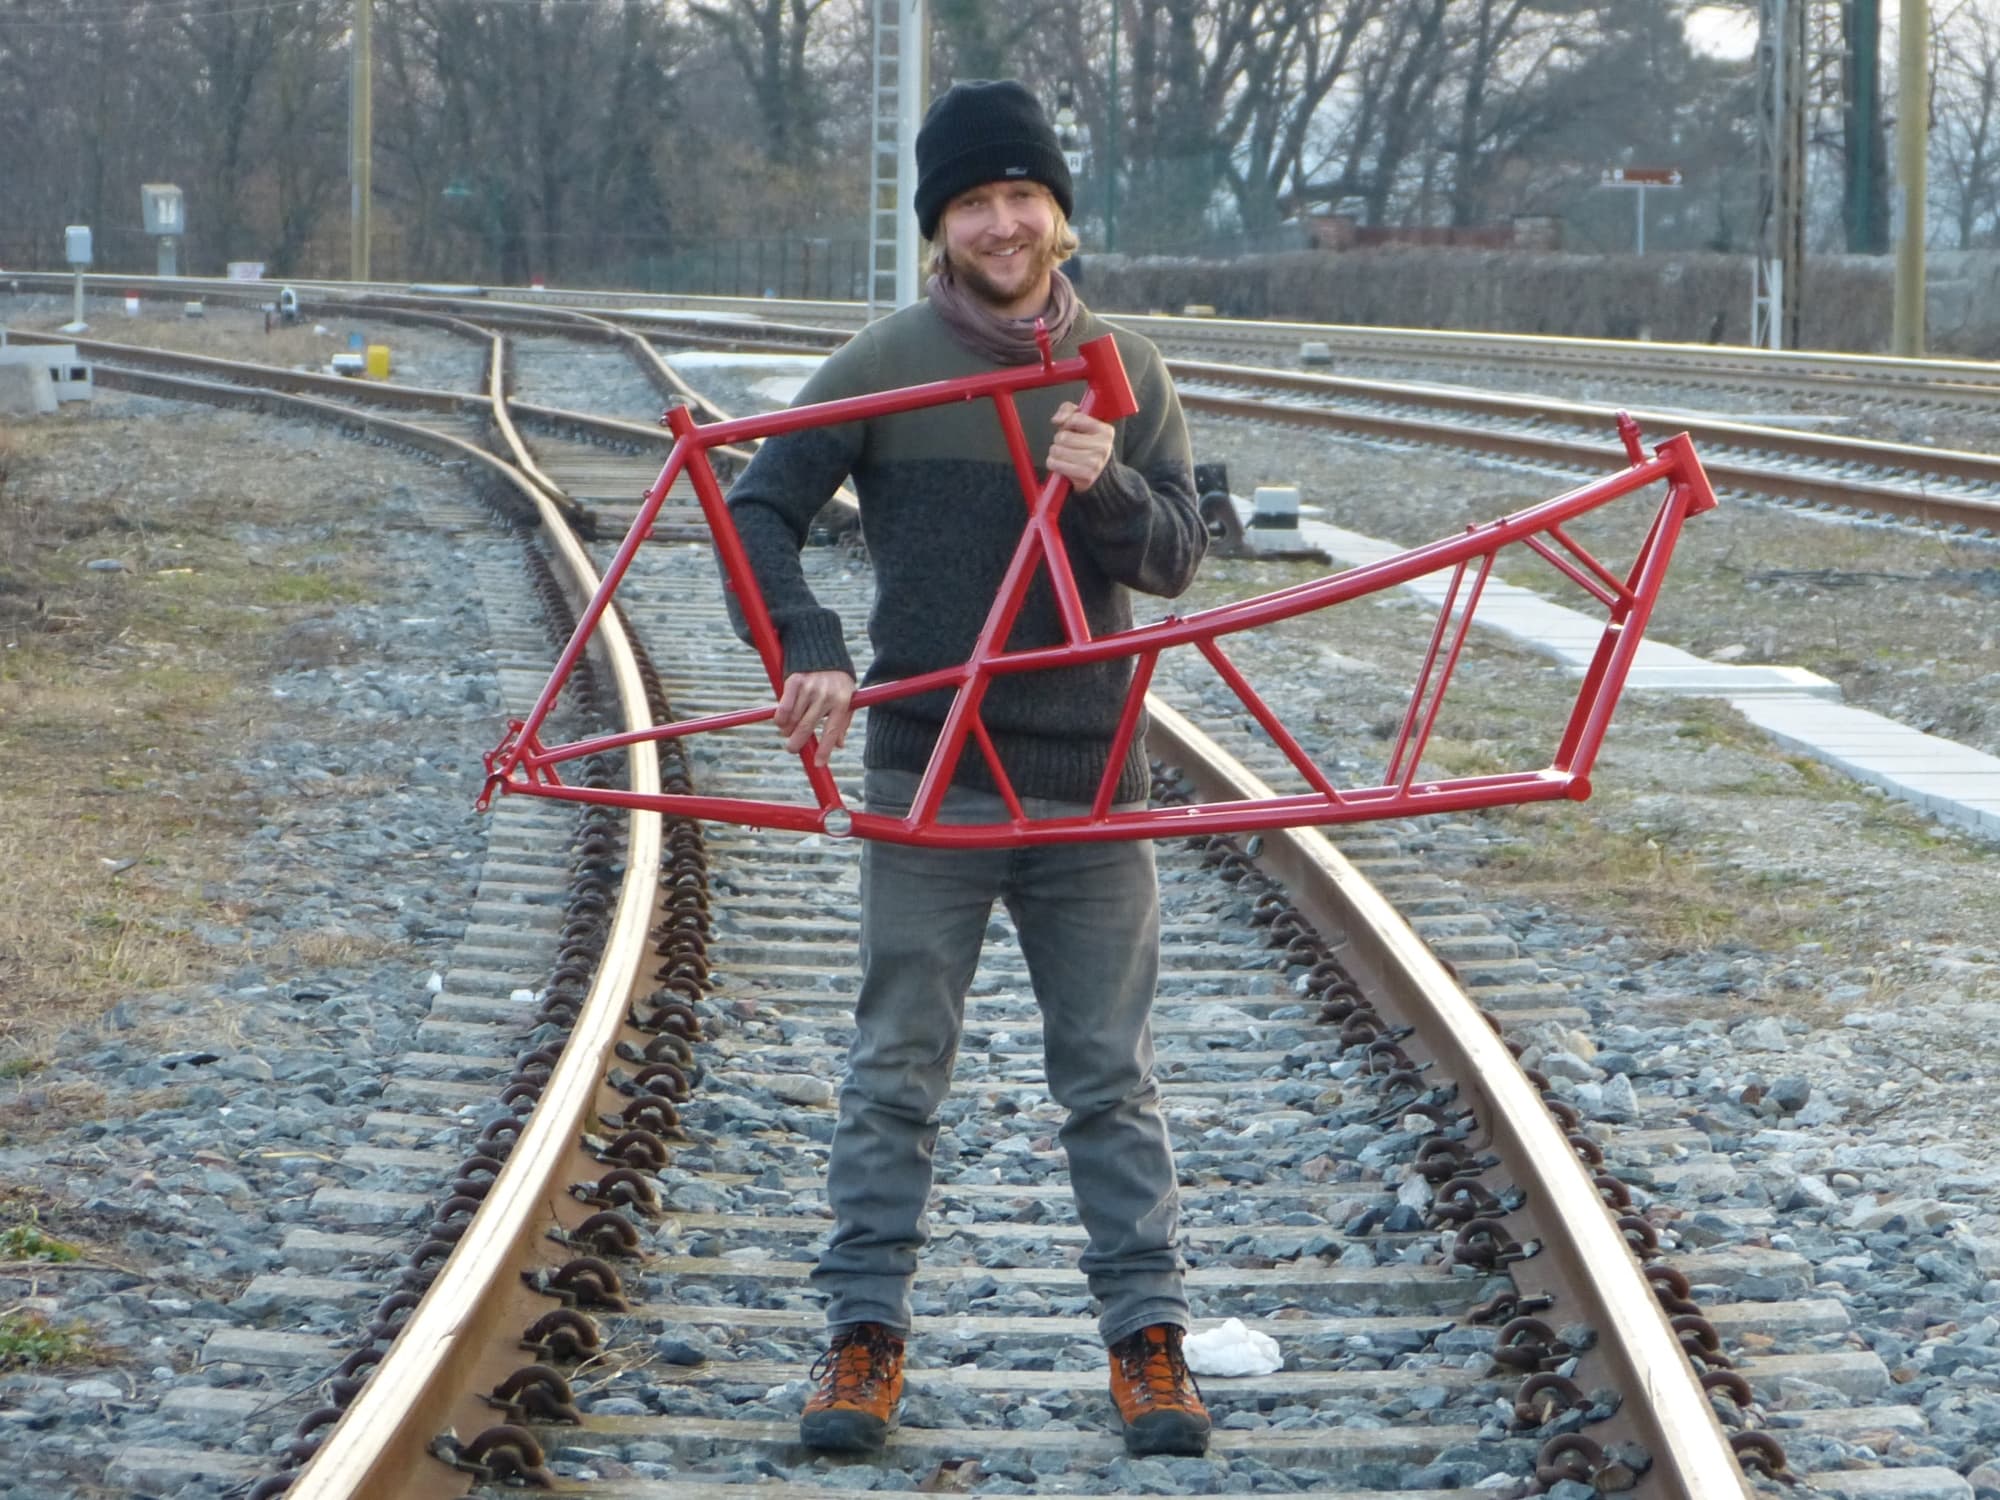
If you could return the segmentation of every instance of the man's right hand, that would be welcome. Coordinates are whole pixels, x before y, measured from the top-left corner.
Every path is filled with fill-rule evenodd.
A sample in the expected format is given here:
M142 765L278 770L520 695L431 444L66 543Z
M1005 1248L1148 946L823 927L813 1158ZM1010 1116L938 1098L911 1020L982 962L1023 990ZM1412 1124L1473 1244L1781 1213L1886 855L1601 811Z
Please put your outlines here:
M815 763L825 767L832 750L842 747L852 714L851 701L857 686L854 677L847 672L832 670L789 674L774 715L774 723L783 736L787 752L800 753L811 741L816 729L820 731Z

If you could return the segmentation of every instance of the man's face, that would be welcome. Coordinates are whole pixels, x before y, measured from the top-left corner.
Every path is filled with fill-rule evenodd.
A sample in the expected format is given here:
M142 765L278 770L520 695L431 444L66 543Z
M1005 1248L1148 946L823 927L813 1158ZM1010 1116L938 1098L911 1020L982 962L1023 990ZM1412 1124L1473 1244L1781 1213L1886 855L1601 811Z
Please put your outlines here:
M949 264L959 284L1006 316L1029 316L1041 312L1047 296L1046 279L1057 262L1054 200L1046 187L1031 181L1000 181L977 186L949 201L941 217L939 231Z

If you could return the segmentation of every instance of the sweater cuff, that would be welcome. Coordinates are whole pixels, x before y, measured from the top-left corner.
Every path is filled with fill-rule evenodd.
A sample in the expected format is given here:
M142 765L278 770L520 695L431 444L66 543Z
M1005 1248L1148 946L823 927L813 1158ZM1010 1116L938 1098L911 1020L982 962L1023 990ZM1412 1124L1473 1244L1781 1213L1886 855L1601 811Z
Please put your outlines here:
M1096 480L1089 488L1079 492L1077 497L1089 518L1113 524L1131 520L1151 507L1153 498L1150 487L1142 473L1112 458L1108 461Z
M852 659L845 644L843 628L838 614L830 609L819 609L798 615L786 623L782 639L785 675L821 671L842 671L851 676L855 675Z

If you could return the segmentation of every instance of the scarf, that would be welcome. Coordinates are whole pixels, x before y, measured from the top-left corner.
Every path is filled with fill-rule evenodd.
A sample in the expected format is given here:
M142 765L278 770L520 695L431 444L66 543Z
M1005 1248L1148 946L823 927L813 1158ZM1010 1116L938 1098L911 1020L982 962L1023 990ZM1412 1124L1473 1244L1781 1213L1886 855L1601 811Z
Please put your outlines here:
M988 304L970 294L946 271L932 274L927 281L927 296L954 337L969 350L1002 365L1016 365L1040 362L1041 354L1035 338L1036 317L1010 318L995 313ZM1072 330L1081 306L1072 286L1060 268L1052 271L1049 301L1040 317L1045 323L1051 347L1059 346Z

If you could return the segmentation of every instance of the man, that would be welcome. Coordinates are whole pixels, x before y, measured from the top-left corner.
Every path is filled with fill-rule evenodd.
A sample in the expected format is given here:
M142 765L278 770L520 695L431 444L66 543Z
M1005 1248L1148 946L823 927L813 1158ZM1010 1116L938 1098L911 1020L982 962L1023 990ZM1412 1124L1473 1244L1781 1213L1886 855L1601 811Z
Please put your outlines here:
M939 1118L959 1040L964 1006L994 899L1008 903L1043 1015L1046 1077L1067 1118L1060 1133L1089 1246L1081 1258L1110 1351L1112 1390L1131 1452L1201 1454L1211 1426L1179 1348L1187 1324L1173 1159L1154 1081L1149 1019L1158 968L1158 893L1150 843L1110 842L1000 850L926 850L872 842L862 849L861 991L827 1180L835 1227L812 1280L827 1297L830 1346L802 1420L802 1441L820 1450L879 1449L895 1416ZM818 761L845 740L856 682L839 621L808 590L798 556L811 519L844 478L853 477L876 581L870 680L898 679L966 660L1024 526L1025 502L990 403L971 402L769 439L728 499L783 646L785 679L775 722L795 753L818 737ZM1037 361L1034 320L1043 319L1060 358L1108 329L1083 308L1056 265L1074 250L1071 180L1052 129L1030 93L1012 81L956 84L930 107L917 142L919 225L934 246L927 300L874 323L826 361L799 396L807 404ZM1171 598L1190 583L1204 548L1185 426L1156 349L1122 330L1115 334L1140 410L1115 427L1086 416L1053 387L1017 397L1026 430L1051 433L1043 467L1073 483L1060 527L1093 635L1131 625L1130 589ZM995 678L981 709L1010 783L1032 817L1083 811L1104 772L1131 668L1122 661ZM867 717L865 800L871 811L907 812L951 698L944 692L878 706ZM946 820L988 822L1007 817L981 753L967 750L941 808ZM1064 639L1045 578L1033 587L1008 645L1019 650ZM1120 770L1118 804L1143 804L1148 782L1143 745L1135 742Z

